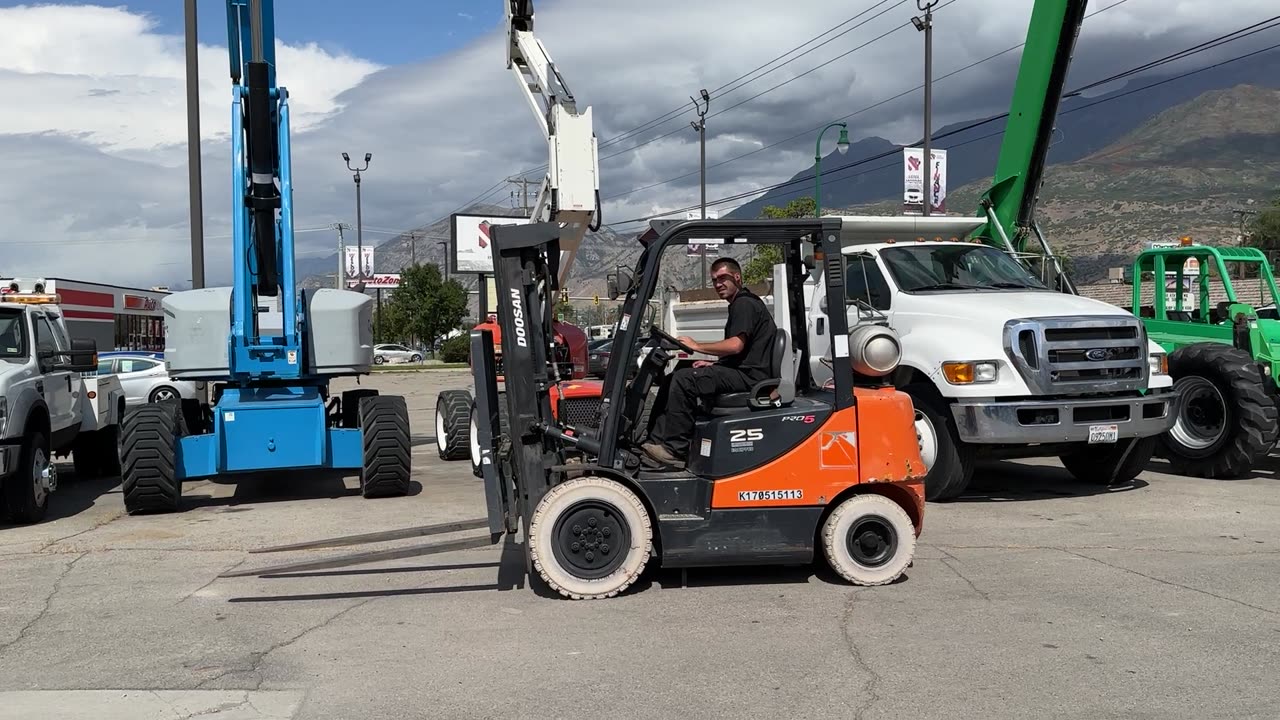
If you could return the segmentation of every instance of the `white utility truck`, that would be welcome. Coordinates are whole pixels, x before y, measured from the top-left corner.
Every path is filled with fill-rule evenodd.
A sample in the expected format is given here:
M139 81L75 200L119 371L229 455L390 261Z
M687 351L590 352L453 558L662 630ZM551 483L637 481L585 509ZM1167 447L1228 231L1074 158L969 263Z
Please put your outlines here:
M1164 351L1147 337L1142 322L1130 312L1103 302L1050 289L1004 251L983 243L964 240L984 219L938 215L930 216L843 216L842 243L846 266L846 310L850 324L885 322L900 336L903 357L895 383L914 399L923 459L930 469L925 484L929 500L953 499L968 487L976 458L1059 457L1068 471L1081 481L1113 484L1132 480L1150 460L1158 435L1168 430L1176 419L1176 401ZM718 300L665 301L656 319L668 333L708 341L722 339L728 304ZM825 277L818 272L805 283L811 371L818 385L831 378L832 339L828 331ZM847 358L846 335L835 338L835 358ZM773 294L761 294L770 306Z
M45 280L6 280L0 288L0 514L17 523L33 523L43 520L59 480L53 458L72 455L77 477L112 476L119 474L118 427L125 408L125 395L116 376L85 377L80 373L91 373L97 370L96 343L92 340L73 340L69 337L57 294L45 293Z

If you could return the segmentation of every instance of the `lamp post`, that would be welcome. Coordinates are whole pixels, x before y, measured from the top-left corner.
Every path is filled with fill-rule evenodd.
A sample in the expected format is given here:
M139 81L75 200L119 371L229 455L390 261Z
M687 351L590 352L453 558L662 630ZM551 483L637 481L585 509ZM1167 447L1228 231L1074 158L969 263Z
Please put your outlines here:
M923 199L923 215L928 217L931 213L932 198L931 139L932 85L932 11L938 0L917 0L918 9L924 13L922 17L913 17L912 22L918 30L924 32L924 70L925 74L924 89L924 100L923 169L922 181Z
M821 160L821 142L826 131L833 127L840 127L841 131L838 139L837 150L842 154L846 153L849 147L849 141L847 131L847 124L843 122L835 122L824 128L819 134L815 146L815 217L821 217L821 197L820 182L821 170L820 166Z
M698 121L690 123L693 129L699 133L700 147L701 219L706 220L706 152L705 117L709 107L709 93L705 88L700 91L702 100L701 104L691 96L691 100L694 104L699 117ZM700 248L702 287L707 287L706 254L707 246L703 244Z
M353 168L348 154L343 152L342 157L346 163L347 169L352 172L356 190L357 218L357 282L354 289L362 294L365 290L367 276L364 271L362 245L361 173L368 169L371 158L371 153L366 153L364 157L364 168Z

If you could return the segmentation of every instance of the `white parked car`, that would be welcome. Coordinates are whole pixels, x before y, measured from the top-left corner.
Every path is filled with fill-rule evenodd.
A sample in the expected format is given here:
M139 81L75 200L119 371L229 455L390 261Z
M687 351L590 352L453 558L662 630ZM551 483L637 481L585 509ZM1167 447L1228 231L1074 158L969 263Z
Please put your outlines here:
M403 345L395 344L379 344L374 347L374 364L384 364L390 362L407 362L420 363L423 359L422 354Z
M170 378L163 358L151 353L140 353L136 355L117 353L111 353L106 357L100 356L97 375L114 375L118 378L125 393L127 406L131 406L171 399L205 399L206 383L184 380L175 380Z

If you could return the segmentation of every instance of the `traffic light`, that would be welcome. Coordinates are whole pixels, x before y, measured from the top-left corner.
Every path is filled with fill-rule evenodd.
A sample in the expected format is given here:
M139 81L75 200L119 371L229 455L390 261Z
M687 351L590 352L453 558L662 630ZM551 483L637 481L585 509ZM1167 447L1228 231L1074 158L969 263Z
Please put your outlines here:
M567 289L561 289L561 303L569 303L569 295Z
M594 293L593 297L593 301L594 305L598 306L600 302L599 295Z

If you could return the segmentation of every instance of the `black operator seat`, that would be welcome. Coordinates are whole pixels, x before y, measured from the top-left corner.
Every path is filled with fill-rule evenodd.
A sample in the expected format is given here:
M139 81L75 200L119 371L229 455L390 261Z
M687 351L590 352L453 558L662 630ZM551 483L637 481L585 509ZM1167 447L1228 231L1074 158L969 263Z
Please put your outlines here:
M770 377L756 383L750 391L744 392L722 394L716 397L710 411L712 415L728 415L758 409L790 406L795 399L795 368L792 358L792 350L789 335L784 328L778 327L773 335L770 359Z

